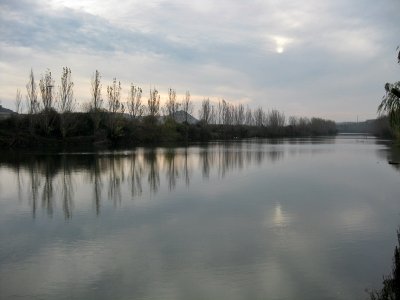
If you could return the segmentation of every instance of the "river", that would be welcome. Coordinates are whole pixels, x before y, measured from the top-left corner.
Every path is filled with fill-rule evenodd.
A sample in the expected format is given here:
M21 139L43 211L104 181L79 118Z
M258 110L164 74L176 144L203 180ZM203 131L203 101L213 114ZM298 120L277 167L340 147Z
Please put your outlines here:
M300 299L368 299L365 289L380 287L382 276L390 273L397 228L400 224L400 170L387 161L400 159L400 153L386 141L360 135L340 135L336 137L219 142L181 147L137 148L131 150L63 152L58 153L9 151L0 153L0 299Z

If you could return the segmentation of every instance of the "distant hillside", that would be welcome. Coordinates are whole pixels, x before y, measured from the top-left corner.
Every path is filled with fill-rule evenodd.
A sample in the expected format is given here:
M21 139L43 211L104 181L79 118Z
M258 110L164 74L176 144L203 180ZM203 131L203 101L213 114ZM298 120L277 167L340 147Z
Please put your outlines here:
M174 118L177 123L183 123L186 121L186 117L187 119L188 124L195 124L199 122L199 120L198 120L191 115L187 113L186 112L181 110L176 112Z
M0 105L0 113L5 114L10 114L14 113L12 110L2 107L2 105Z
M14 112L12 110L8 109L5 108L0 105L0 120L8 119Z

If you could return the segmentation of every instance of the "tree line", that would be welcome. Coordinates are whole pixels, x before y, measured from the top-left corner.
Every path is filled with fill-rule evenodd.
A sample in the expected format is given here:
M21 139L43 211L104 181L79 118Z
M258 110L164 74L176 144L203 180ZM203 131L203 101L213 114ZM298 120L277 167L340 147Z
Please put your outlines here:
M16 133L17 141L11 141L12 144L23 142L23 132L29 133L30 137L54 138L61 141L74 137L91 137L94 142L107 142L132 143L168 141L194 141L214 139L308 135L329 134L337 133L334 121L312 118L285 117L284 113L274 109L265 112L261 106L253 110L247 105L230 103L223 99L214 104L208 97L202 101L198 110L199 123L194 124L189 121L195 109L189 90L185 92L183 99L178 100L176 90L169 87L167 97L161 106L161 96L157 88L151 88L145 100L142 88L132 83L129 87L127 96L123 99L121 82L114 78L106 88L104 98L101 74L97 69L91 79L90 91L91 97L89 102L79 106L74 96L72 74L71 68L63 67L59 83L57 87L50 69L46 71L37 82L31 69L26 87L26 98L24 103L21 89L17 90L15 101L15 110L17 114L5 124L0 125L3 129L10 128ZM175 117L180 114L180 123Z

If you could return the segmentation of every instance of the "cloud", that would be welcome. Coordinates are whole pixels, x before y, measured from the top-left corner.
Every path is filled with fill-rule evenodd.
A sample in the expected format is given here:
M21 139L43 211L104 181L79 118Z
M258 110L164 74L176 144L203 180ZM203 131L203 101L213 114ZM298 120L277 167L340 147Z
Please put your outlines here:
M394 80L398 73L394 58L394 51L400 31L393 23L398 2L391 0L384 6L371 1L309 1L305 4L289 0L277 2L269 1L189 1L130 1L117 4L109 1L82 0L78 1L52 0L40 2L26 1L5 1L1 2L0 35L0 70L2 74L0 99L11 108L16 88L24 86L18 79L24 77L32 66L37 73L48 68L60 70L67 62L78 79L86 79L77 95L86 99L91 74L98 68L104 75L104 81L115 76L127 84L132 81L140 82L146 86L155 85L162 91L173 85L182 95L186 89L201 97L223 97L232 102L247 98L252 106L275 107L291 114L298 112L298 106L291 105L294 101L286 96L295 95L297 104L318 106L322 98L329 99L330 104L352 98L355 102L336 112L319 107L311 112L340 119L341 110L356 114L359 106L365 106L365 97L369 97L365 118L375 116L376 107L383 92L381 86L386 81ZM344 80L351 82L361 74L375 74L358 86L338 84ZM327 86L336 86L342 90L326 96ZM313 85L313 93L307 90ZM28 58L22 52L30 53Z

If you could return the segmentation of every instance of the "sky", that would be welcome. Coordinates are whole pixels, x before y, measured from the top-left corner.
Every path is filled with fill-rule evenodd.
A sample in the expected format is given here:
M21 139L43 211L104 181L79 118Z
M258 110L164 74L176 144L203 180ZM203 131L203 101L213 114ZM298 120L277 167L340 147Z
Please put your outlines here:
M102 94L106 99L106 87L111 84L114 77L122 83L122 98L126 99L131 83L142 87L146 99L150 88L157 88L165 101L169 87L175 89L180 100L189 89L197 111L203 98L216 102L222 98L234 104L242 103L253 108L261 107L265 110L277 109L289 116L321 117L338 121L351 121L375 118L377 107L384 94L384 83L400 81L400 67L396 62L396 48L400 43L400 0L375 1L371 0L308 0L304 1L284 0L190 0L125 1L93 0L0 0L0 104L13 110L16 92L19 88L25 98L29 72L32 68L37 81L49 68L58 86L62 69L66 65L72 70L75 99L82 105L90 101L90 82L96 69L100 71L103 89Z

